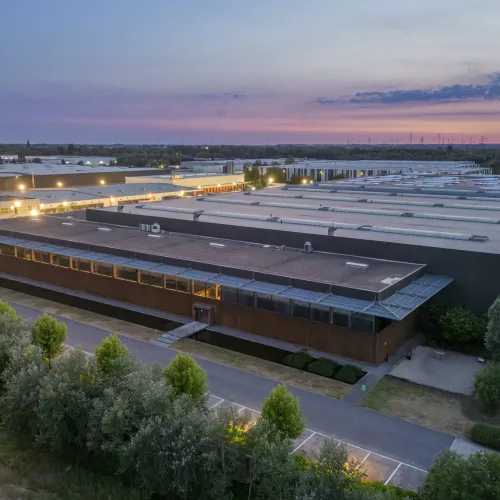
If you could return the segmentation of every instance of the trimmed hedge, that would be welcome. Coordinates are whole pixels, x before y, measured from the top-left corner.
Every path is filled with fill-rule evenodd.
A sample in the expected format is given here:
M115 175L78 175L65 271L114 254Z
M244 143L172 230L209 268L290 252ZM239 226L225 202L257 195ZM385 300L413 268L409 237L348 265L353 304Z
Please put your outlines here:
M335 375L334 379L350 384L354 384L359 378L365 374L365 372L357 367L352 365L344 365Z
M391 492L392 494L390 498L399 499L419 499L420 495L413 491L409 490L405 490L396 486L390 485L385 485L380 482L367 481L362 483L364 488L369 491L374 493L381 492Z
M323 376L331 378L333 377L334 373L340 370L340 365L329 359L325 358L318 358L309 364L308 369L309 372L317 374Z
M500 450L500 428L491 425L479 423L476 424L470 429L469 434L470 439L475 442L485 446L496 450Z
M287 356L284 361L286 365L299 369L305 369L310 362L314 361L314 358L305 351L298 351L300 352L293 353Z

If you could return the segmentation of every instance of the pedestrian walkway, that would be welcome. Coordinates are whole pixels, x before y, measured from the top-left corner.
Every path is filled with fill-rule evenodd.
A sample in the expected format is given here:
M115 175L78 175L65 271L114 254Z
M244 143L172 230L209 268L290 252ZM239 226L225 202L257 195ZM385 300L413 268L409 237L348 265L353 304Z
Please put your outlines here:
M174 329L164 334L151 342L152 343L161 347L168 347L180 340L195 334L207 328L209 325L204 323L198 322L191 322Z

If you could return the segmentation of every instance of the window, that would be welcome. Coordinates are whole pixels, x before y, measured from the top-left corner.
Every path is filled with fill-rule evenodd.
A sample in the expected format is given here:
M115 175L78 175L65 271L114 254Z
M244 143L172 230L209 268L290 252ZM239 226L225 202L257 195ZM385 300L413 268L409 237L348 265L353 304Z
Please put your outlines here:
M207 285L206 292L206 297L209 298L216 300L221 300L221 286L217 284L208 284L207 282L206 287Z
M292 316L304 319L310 319L310 304L304 302L292 301Z
M242 290L238 290L238 304L245 306L254 307L254 293L252 292L247 292Z
M158 273L149 272L145 271L141 271L139 277L139 279L140 283L161 288L163 287L163 278L162 274Z
M50 254L47 252L39 251L37 250L33 250L33 260L42 263L46 264L50 264Z
M288 299L284 299L276 297L273 297L273 308L275 312L281 314L286 315L290 315L290 300Z
M165 288L173 290L176 290L177 288L176 279L172 277L168 276L165 276Z
M91 263L89 260L85 259L77 259L76 267L74 267L80 271L85 272L91 273ZM73 262L75 262L75 259L73 259Z
M186 279L181 278L177 278L177 291L186 293L190 293L191 287L191 281Z
M271 295L263 294L256 294L256 307L260 309L268 310L269 311L274 311L272 297Z
M93 270L94 274L96 274L108 277L113 277L113 265L99 262L94 262L93 265Z
M238 300L237 299L237 290L233 288L226 287L222 287L222 301L229 303L236 304L237 304Z
M32 260L32 253L31 249L29 249L21 247L17 247L17 257L20 258L28 260Z
M330 309L328 306L312 305L311 306L311 320L323 323L329 324L330 322Z
M11 245L1 244L0 245L0 254L13 257L15 256L15 247Z
M352 313L351 320L351 329L357 330L369 333L373 333L374 321L374 317L372 316L360 313Z
M62 267L69 268L70 266L70 257L68 256L59 255L55 254L52 254L52 265Z
M332 317L332 324L334 325L348 328L349 326L349 314L345 311L334 309L333 308Z
M116 266L116 278L129 281L136 282L138 281L138 271L135 269L126 267Z
M193 290L193 294L201 296L206 296L206 285L204 282L194 281L192 282Z

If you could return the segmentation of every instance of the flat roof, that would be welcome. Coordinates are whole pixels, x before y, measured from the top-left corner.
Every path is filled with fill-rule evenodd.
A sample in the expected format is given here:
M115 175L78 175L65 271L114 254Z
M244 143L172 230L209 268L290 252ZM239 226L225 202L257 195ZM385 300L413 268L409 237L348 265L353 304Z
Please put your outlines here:
M286 248L231 240L226 240L174 233L164 233L151 238L147 233L134 229L57 217L41 216L34 218L28 217L24 218L0 220L0 232L7 233L14 232L17 237L38 237L54 243L65 245L77 244L89 247L107 248L111 250L124 250L131 254L138 254L156 256L164 261L169 259L170 263L192 267L192 263L206 264L212 269L231 274L229 270L239 270L238 276L257 279L255 276L266 276L273 282L272 276L287 278L278 282L287 283L291 280L297 280L302 283L314 283L322 285L311 288L320 291L328 291L328 287L335 286L347 289L362 290L375 294L390 288L397 283L419 273L426 265L399 262L315 251L309 254L304 253L301 249ZM346 262L353 262L362 266L352 267ZM105 226L108 230L98 230Z
M492 197L475 197L428 195L421 193L386 193L339 189L338 185L328 187L307 185L303 188L299 186L230 193L199 198L181 199L158 202L142 206L133 204L125 207L124 213L142 214L158 218L193 220L193 215L201 222L299 232L307 234L329 234L351 238L404 243L426 246L458 249L491 253L500 253L500 199Z

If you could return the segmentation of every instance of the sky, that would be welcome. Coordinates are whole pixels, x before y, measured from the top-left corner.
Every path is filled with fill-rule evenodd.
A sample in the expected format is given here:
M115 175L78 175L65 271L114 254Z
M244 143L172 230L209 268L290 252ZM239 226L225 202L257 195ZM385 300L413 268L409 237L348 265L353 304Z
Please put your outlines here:
M26 142L111 144L115 143L156 144L398 143L475 142L500 143L500 0L347 0L254 0L250 2L222 0L14 0L2 4L0 30L0 143Z

